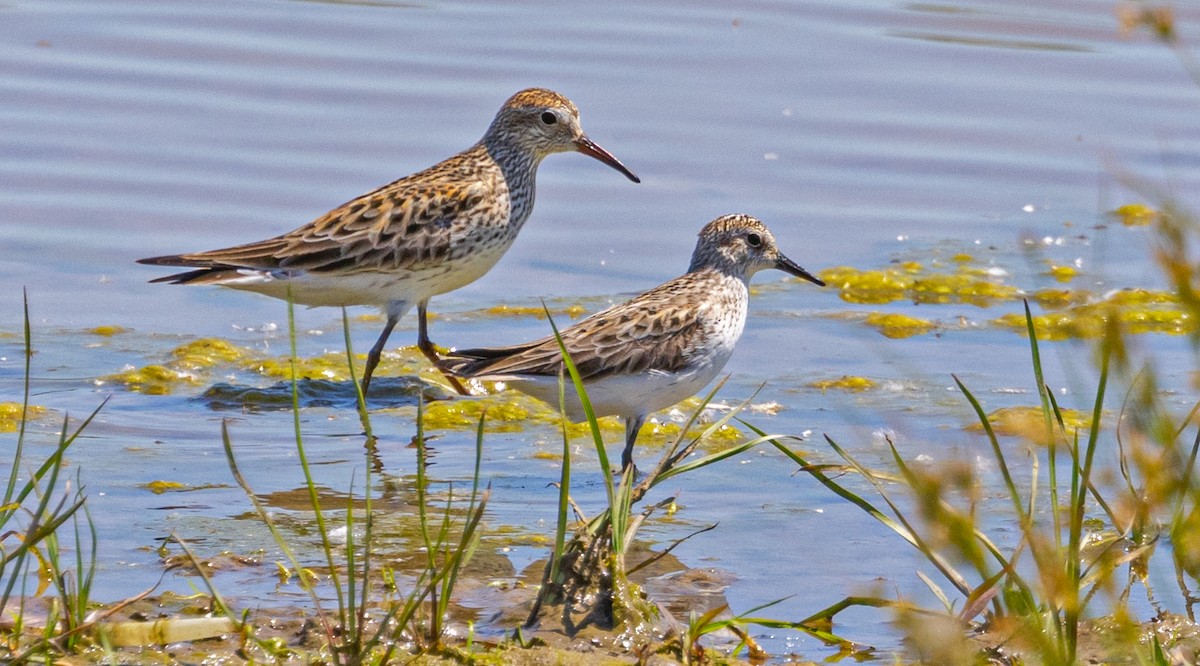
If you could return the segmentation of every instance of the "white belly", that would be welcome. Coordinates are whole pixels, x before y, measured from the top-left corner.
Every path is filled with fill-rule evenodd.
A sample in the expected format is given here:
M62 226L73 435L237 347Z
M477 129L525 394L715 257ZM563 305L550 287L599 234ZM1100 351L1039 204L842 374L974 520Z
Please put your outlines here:
M585 382L585 389L597 417L612 416L633 417L665 409L698 393L714 379L729 358L729 351L722 351L711 356L708 362L677 372L655 371L637 375L621 375ZM505 377L510 386L539 399L555 408L559 407L559 390L557 378L527 376L519 378ZM582 421L586 417L569 377L565 377L567 383L564 398L567 417L575 421Z
M350 306L365 305L387 308L393 304L403 302L411 306L433 296L449 292L471 283L486 273L504 255L507 245L494 245L480 249L466 258L414 270L381 271L377 270L340 273L263 271L242 269L237 276L220 282L222 286L259 293L282 299L291 298L295 303L310 306Z

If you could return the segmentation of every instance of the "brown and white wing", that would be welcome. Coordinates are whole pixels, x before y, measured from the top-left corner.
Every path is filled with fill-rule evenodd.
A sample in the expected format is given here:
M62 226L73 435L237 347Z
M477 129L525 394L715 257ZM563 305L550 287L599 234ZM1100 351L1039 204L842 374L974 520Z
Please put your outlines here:
M696 349L703 347L707 333L701 318L701 310L680 295L675 280L633 299L591 316L561 331L561 337L583 379L595 379L611 375L674 371L685 365ZM462 376L499 379L526 376L557 376L562 366L560 351L553 335L528 343L511 347L458 350L445 362L448 369Z
M420 173L394 182L348 202L304 226L275 238L219 250L141 259L142 264L197 267L202 270L155 280L160 281L212 271L235 271L239 269L304 272L415 269L442 261L450 254L455 223L468 218L488 201L490 193L484 179L456 183L432 180Z

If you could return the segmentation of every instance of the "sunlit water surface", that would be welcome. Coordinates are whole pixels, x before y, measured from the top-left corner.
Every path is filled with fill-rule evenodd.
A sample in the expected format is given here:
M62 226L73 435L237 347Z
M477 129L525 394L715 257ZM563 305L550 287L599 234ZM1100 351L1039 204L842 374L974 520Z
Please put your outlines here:
M28 291L34 331L33 402L76 418L109 401L69 457L86 486L101 545L96 596L113 601L152 586L161 575L158 541L174 531L206 555L266 551L263 564L217 577L234 601L255 607L287 602L275 589L276 549L233 481L220 447L224 419L249 482L281 511L298 506L281 499L301 484L289 411L214 410L198 396L214 381L267 386L271 380L233 371L164 396L145 395L97 378L168 359L172 347L213 335L268 355L287 353L285 304L219 289L147 285L163 272L133 263L139 257L224 246L282 233L367 190L443 158L475 142L507 95L534 84L563 91L579 105L587 132L643 177L640 186L577 154L550 157L541 168L537 208L514 248L483 280L433 301L435 341L461 347L517 342L547 333L545 320L471 315L494 305L584 304L591 311L681 273L702 224L721 213L748 212L768 222L787 255L814 272L839 265L878 269L896 261L951 264L958 253L1027 292L1055 285L1045 262L1079 267L1071 288L1161 287L1147 228L1126 228L1105 215L1117 205L1149 199L1130 179L1142 180L1194 204L1200 182L1200 92L1168 49L1141 35L1121 36L1111 2L1070 0L1020 7L1008 2L604 3L586 8L557 3L86 2L17 0L0 5L0 340L0 401L21 399L21 289ZM956 373L991 408L1035 403L1026 340L989 322L1021 305L851 304L837 292L765 273L720 400L780 403L778 414L750 417L766 431L807 436L806 455L829 460L824 433L869 462L886 462L888 437L911 459L987 463L990 455L950 374ZM680 512L644 528L646 542L660 547L700 527L720 523L672 552L685 565L733 572L726 598L736 613L791 594L763 615L797 620L854 592L900 592L934 604L913 572L928 569L892 534L812 481L776 452L762 449L678 480ZM558 469L559 434L547 424L487 436L482 468L493 489L486 525L528 536L552 533ZM335 493L362 486L364 463L358 418L345 406L312 406L300 415L317 480ZM376 412L379 469L400 488L380 502L397 513L411 509L413 410ZM1088 408L1094 377L1086 344L1047 344L1047 375L1065 406ZM1147 334L1138 344L1161 360L1173 404L1187 409L1192 356L1182 337ZM472 432L436 431L433 480L465 490L473 465ZM338 311L298 311L300 355L343 349ZM870 609L840 616L839 633L887 652L899 645L886 613ZM515 576L546 550L494 535L483 549L498 578ZM933 319L940 327L924 335L892 340L862 322L874 310ZM596 512L604 499L595 456L580 439L575 477L580 505ZM767 651L819 656L828 648L790 632L762 632ZM844 375L869 376L881 387L860 394L807 386ZM46 451L58 426L51 417L30 432L35 454ZM381 324L354 319L353 345L365 351ZM143 483L169 481L203 489L154 495ZM1198 35L1197 15L1180 11L1180 33ZM193 580L169 574L162 588L187 592ZM392 339L410 345L416 325L410 316ZM100 325L130 329L111 338L87 332Z

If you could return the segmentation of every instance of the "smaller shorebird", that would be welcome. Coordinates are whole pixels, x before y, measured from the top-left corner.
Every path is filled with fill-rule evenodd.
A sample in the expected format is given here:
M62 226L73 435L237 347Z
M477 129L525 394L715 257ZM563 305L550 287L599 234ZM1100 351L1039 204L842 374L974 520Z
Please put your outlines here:
M378 306L387 314L383 331L368 354L361 387L365 395L387 340L399 319L415 305L418 312L418 347L433 364L438 364L436 349L428 337L426 309L430 298L467 285L485 274L512 244L534 205L536 169L550 153L578 151L613 167L635 183L641 181L614 156L584 135L576 106L567 98L550 90L533 88L518 92L504 103L479 143L438 164L369 192L286 234L263 241L212 251L140 259L143 264L192 267L196 269L150 281L177 284L214 284L259 293L309 306Z
M745 214L720 216L702 229L687 273L623 303L593 315L561 331L560 336L580 374L596 416L621 416L625 425L625 447L622 454L622 469L632 466L632 450L643 421L650 414L696 394L718 374L730 356L742 332L747 315L749 278L761 269L776 268L824 287L823 282L780 253L772 234L762 222ZM557 341L553 336L510 347L457 350L442 361L443 367L459 377L502 382L552 405L558 404L560 374L564 366ZM585 417L576 392L565 391L566 415L577 422Z

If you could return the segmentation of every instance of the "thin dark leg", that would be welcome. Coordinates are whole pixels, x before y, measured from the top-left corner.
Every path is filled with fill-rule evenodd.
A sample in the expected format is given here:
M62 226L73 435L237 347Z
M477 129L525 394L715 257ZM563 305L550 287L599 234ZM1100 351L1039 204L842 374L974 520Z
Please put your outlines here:
M440 358L437 353L434 345L429 339L427 325L427 300L418 304L418 348L426 357L443 375L458 394L466 396L472 395L457 378L447 373L442 367Z
M640 414L631 418L627 417L625 420L626 440L625 447L622 453L622 472L633 466L632 452L640 429L644 423L646 415Z
M398 316L389 314L382 332L375 344L369 352L361 384L364 399L368 392L370 381L374 371L380 360L381 354L390 335L398 321Z

